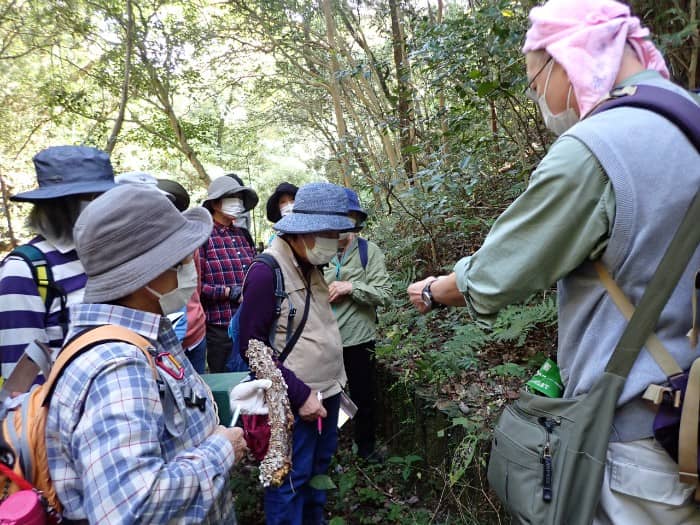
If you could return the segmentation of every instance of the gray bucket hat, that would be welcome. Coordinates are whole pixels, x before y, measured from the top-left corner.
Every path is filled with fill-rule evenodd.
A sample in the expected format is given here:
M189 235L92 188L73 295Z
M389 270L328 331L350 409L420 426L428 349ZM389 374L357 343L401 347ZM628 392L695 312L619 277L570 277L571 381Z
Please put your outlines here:
M102 193L115 187L113 169L108 154L96 148L84 146L54 146L41 151L33 157L39 188L12 196L10 200L20 202L32 202L74 195L85 194Z
M224 197L237 197L242 199L246 211L252 209L258 204L259 198L257 194L252 188L240 185L234 178L227 176L222 176L212 181L209 186L207 197L203 202L204 203Z
M273 228L281 233L300 234L327 231L351 231L356 225L347 217L348 209L348 199L343 188L334 184L319 182L306 184L300 187L296 195L292 213L282 218L274 224Z
M140 185L121 185L92 201L80 215L73 230L77 252L87 275L84 302L89 303L107 302L122 298L139 289L193 253L210 236L212 229L212 219L208 211L200 207L180 213L169 199L157 190Z

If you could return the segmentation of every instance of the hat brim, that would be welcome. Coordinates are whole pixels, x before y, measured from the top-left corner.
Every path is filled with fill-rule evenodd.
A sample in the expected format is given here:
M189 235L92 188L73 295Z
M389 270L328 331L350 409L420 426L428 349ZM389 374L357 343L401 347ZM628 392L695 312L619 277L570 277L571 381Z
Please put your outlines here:
M336 231L341 232L350 231L355 228L355 224L347 216L335 215L309 214L296 213L292 213L282 218L273 225L274 229L279 232L289 234L300 234L327 231Z
M279 201L283 195L293 195L288 192L283 192L275 191L269 198L266 204L266 215L269 221L274 223L280 220L282 217L281 213L279 209Z
M125 297L143 287L157 277L189 256L207 240L211 234L212 228L212 220L208 211L200 207L187 210L182 215L188 220L183 227L178 230L154 248L100 275L94 276L88 276L83 299L84 303L104 303Z
M235 190L225 189L215 192L208 196L203 202L203 204L218 199L228 197L235 197L242 198L245 211L248 211L252 209L258 204L259 198L255 192L249 188L241 187Z
M82 194L103 193L117 186L116 183L109 181L93 181L89 182L81 182L51 185L20 193L10 197L10 200L17 202L31 202L52 199L69 196Z

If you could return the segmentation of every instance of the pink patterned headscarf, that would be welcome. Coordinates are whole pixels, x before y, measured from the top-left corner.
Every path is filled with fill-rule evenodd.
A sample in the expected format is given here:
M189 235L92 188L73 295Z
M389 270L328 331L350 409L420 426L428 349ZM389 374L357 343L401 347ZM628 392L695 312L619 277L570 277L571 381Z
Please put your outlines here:
M640 20L632 15L628 6L613 0L549 0L546 4L532 9L529 16L531 23L523 49L524 53L537 50L544 50L566 70L579 104L579 109L582 116L588 113L600 99L610 91L618 74L626 41L630 44L645 67L657 71L667 79L669 73L663 58L653 43L647 39L650 31L641 25Z

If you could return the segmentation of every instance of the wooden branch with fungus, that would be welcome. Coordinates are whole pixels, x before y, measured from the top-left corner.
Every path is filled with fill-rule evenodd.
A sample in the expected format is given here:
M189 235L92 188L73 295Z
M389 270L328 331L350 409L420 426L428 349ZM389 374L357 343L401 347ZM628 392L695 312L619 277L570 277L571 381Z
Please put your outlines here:
M287 393L287 386L279 369L273 359L273 350L262 342L251 338L246 353L250 368L254 372L257 379L269 379L272 383L265 393L265 399L268 409L268 420L270 427L270 440L268 450L259 467L259 479L264 487L272 486L279 487L291 469L292 439L292 433L294 420Z

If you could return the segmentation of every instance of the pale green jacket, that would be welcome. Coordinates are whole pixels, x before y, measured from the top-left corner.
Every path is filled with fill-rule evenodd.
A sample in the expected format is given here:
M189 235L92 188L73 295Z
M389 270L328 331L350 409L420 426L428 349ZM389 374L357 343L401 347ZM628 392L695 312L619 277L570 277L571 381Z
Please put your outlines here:
M390 279L386 269L385 258L379 247L372 242L368 240L368 261L366 269L362 268L358 247L357 239L354 239L342 257L334 257L325 271L325 279L328 284L337 281L348 281L352 283L352 293L331 305L338 323L344 347L358 345L376 339L376 306L387 306L390 302Z
M601 165L589 149L575 138L565 136L556 141L532 174L526 191L515 200L496 221L480 249L472 255L460 259L454 267L458 289L463 293L472 316L481 321L490 322L502 308L547 288L585 261L598 259L606 248L611 234L616 211L615 194L610 180ZM647 70L632 76L618 85L625 86L660 78L656 71Z

